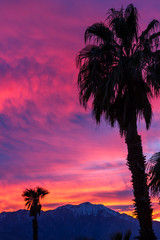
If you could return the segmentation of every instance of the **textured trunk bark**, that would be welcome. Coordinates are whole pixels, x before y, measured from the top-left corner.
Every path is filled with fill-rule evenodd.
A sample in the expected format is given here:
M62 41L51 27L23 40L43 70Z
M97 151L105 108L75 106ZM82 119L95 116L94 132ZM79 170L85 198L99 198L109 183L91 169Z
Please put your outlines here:
M143 154L141 141L141 137L137 134L137 130L136 127L134 132L133 129L133 124L132 127L131 132L127 134L126 141L128 149L127 164L131 173L132 182L133 188L134 198L135 212L140 224L140 235L137 239L144 240L154 240L156 239L152 226L152 211L148 188L147 183L147 176L145 172L145 158Z
M38 240L38 229L37 216L34 216L36 217L32 220L33 226L33 240Z

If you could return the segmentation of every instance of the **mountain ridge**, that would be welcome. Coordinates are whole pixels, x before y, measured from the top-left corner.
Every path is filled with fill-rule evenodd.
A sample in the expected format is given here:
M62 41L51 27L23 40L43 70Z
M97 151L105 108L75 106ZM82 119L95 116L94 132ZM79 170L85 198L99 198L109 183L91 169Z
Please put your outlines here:
M87 202L76 205L71 205L71 204L60 206L53 210L42 211L40 216L38 216L38 230L39 240L47 239L48 240L73 240L80 239L80 237L84 237L91 238L97 240L109 240L112 235L119 231L124 232L131 230L132 234L131 240L138 235L138 231L139 225L137 220L126 214L121 214L115 211L108 208L101 204L92 204ZM4 212L0 213L0 240L32 240L32 219L29 215L29 211L20 209L20 210L12 212ZM160 222L154 223L154 228L157 236L160 235Z

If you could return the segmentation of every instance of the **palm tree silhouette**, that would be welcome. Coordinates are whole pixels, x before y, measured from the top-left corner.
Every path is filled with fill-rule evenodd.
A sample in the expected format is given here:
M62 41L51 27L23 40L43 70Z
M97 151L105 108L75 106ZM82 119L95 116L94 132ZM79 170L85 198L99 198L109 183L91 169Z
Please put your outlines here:
M38 231L37 214L41 215L40 214L41 208L40 199L44 198L46 194L47 195L49 193L48 190L45 189L41 187L37 187L34 189L25 189L22 195L24 197L25 205L30 211L30 216L32 216L35 218L32 220L33 224L33 240L38 240Z
M131 231L128 231L124 236L123 238L123 234L120 232L116 234L112 237L111 236L111 240L129 240L131 235Z
M149 163L148 161L149 177L149 187L151 191L152 196L158 196L160 198L160 169L160 152L155 153L152 157L151 156Z
M85 34L85 43L89 42L87 46L80 51L76 59L77 65L79 69L78 79L79 95L80 103L86 108L90 98L92 102L92 114L98 124L102 117L113 127L118 123L121 137L124 136L128 149L127 164L131 173L133 188L135 209L135 213L140 223L140 235L139 239L148 240L152 240L156 239L152 227L152 212L147 182L147 176L145 172L145 159L142 148L141 137L137 131L137 119L144 118L147 130L150 126L152 117L152 111L150 99L159 94L160 88L160 52L158 49L160 32L155 31L160 23L156 20L151 21L145 30L139 35L138 17L137 10L132 3L127 8L118 10L110 9L107 16L108 25L102 22L94 24L86 29Z

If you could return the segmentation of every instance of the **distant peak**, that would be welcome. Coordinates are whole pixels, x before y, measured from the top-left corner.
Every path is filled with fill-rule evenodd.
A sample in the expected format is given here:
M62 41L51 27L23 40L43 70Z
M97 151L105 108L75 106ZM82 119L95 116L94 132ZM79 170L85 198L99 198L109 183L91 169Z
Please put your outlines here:
M70 205L70 204L59 207L54 211L61 210L66 210L71 212L76 216L80 215L97 216L99 214L105 216L114 215L114 216L118 214L118 215L120 214L108 208L101 204L93 204L89 202L85 202L78 205Z
M89 202L85 202L80 204L79 205L79 206L84 205L93 205L93 204Z

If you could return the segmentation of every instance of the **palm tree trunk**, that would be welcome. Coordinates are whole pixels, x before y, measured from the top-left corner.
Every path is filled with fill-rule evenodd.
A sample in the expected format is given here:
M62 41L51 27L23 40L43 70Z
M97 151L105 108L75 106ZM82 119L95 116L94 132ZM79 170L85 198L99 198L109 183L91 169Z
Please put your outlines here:
M128 149L127 164L131 173L134 197L135 213L139 221L140 227L140 234L139 239L142 240L154 240L156 239L152 226L152 212L151 203L149 195L149 192L147 184L147 176L145 172L145 158L143 154L141 141L141 137L137 134L137 130L135 130L134 135L132 134L131 133L132 137L129 137L129 134L127 135L126 140L127 145ZM133 127L132 130L133 132Z
M32 220L33 226L33 240L38 240L38 229L37 216L34 216L36 217Z

